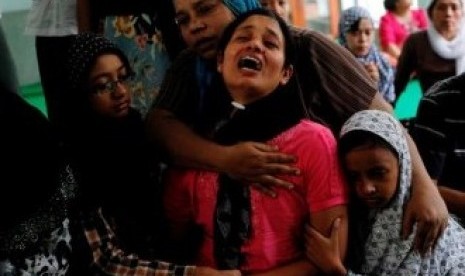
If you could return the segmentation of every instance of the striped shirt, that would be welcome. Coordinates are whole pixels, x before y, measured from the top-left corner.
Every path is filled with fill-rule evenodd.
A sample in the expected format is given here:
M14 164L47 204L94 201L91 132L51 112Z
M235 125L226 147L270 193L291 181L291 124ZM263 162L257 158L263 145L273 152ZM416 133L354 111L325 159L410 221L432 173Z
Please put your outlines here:
M413 128L413 136L422 158L429 173L433 179L437 180L442 185L450 187L459 190L465 191L465 92L465 73L460 76L449 78L434 85L425 95L422 99L419 106L416 122Z
M109 223L103 215L101 209L99 211L86 217L84 224L85 232L85 237L92 252L93 266L107 274L117 276L129 275L134 276L191 276L195 274L195 266L182 266L156 260L143 260L134 254L127 254L121 250L118 246L114 232Z
M308 29L299 29L291 26L291 30L295 44L298 58L295 65L295 70L302 92L303 99L312 119L330 127L334 132L338 132L344 121L355 112L369 107L377 91L376 85L372 81L363 67L358 63L350 52L343 47L319 33ZM197 114L200 100L200 94L196 77L196 61L198 57L192 51L186 50L175 61L168 71L156 101L154 107L167 110L176 115L181 121L190 124Z

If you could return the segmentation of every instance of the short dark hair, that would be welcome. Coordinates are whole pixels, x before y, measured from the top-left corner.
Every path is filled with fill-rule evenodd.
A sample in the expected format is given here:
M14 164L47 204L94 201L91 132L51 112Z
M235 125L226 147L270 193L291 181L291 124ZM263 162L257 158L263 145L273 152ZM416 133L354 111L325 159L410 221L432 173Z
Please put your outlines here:
M393 11L395 11L396 7L397 0L384 0L384 5L385 9L392 12Z
M430 19L432 18L432 14L433 10L438 2L438 0L432 0L428 6L427 11L427 13ZM460 4L462 7L463 9L463 0L459 0Z
M255 9L239 15L235 20L226 27L220 40L218 44L218 52L223 53L226 47L233 35L238 26L242 23L248 18L254 15L260 15L274 19L278 23L284 38L285 46L285 66L294 64L295 58L294 43L288 26L286 22L278 15L274 12L270 10L266 9Z

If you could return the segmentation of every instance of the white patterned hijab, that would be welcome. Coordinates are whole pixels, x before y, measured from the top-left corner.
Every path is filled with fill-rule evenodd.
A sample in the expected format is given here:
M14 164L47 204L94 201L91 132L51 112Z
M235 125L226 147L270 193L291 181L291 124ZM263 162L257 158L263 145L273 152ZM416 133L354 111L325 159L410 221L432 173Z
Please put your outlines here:
M414 233L405 240L401 238L402 223L404 206L410 198L411 180L411 161L407 141L404 134L404 130L398 121L387 112L375 110L365 110L356 113L344 124L341 130L341 138L353 131L365 131L381 138L391 145L397 152L399 163L399 184L396 194L388 206L380 209L373 209L371 214L374 219L364 245L364 258L361 269L362 274L377 275L465 275L465 231L456 221L451 218L448 226L432 254L423 258L413 248Z

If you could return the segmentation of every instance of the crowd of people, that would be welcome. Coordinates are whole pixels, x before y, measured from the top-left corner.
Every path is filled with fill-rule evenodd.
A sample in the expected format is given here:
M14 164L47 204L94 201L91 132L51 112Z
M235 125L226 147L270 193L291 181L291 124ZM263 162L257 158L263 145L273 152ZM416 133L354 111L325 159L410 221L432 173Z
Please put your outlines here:
M375 24L369 12L358 6L341 11L337 41L312 29L291 26L292 13L286 0L196 0L144 1L34 0L27 24L28 33L35 35L39 66L48 112L48 119L22 99L13 86L0 81L0 122L6 131L0 138L5 165L0 170L5 194L0 204L4 221L0 226L0 275L186 275L224 276L247 275L465 275L465 220L464 149L465 134L461 106L465 91L465 22L463 0L431 0L427 12L411 9L411 0L384 1L387 12L380 21L380 47L375 46ZM411 78L418 78L424 93L414 125L407 131L393 115L393 105ZM3 78L12 77L10 70L0 72Z

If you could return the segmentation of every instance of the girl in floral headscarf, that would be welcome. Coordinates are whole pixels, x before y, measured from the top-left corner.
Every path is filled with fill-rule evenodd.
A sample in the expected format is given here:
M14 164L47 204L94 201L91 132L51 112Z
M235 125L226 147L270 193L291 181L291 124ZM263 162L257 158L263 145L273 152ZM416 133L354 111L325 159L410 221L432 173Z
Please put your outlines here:
M465 231L454 219L450 218L446 229L431 253L423 257L413 249L414 236L410 235L406 240L400 237L404 206L410 197L411 185L411 160L404 131L398 121L389 114L381 111L367 110L356 113L345 123L341 131L339 151L348 180L354 195L353 214L351 223L353 229L351 242L355 245L348 251L360 254L352 254L349 263L352 274L359 273L365 275L465 275ZM309 230L310 240L307 255L313 260L319 260L318 264L325 264L325 269L338 272L347 276L347 271L337 256L329 257L322 254L331 250L321 250L323 243L337 245L336 238L327 239L314 230ZM336 221L332 229L338 229Z
M339 23L339 42L351 52L366 69L373 80L377 83L379 91L388 102L393 103L395 99L394 86L393 87L394 75L393 70L387 60L381 55L379 51L373 43L374 31L373 21L368 11L360 7L352 7L343 11Z

